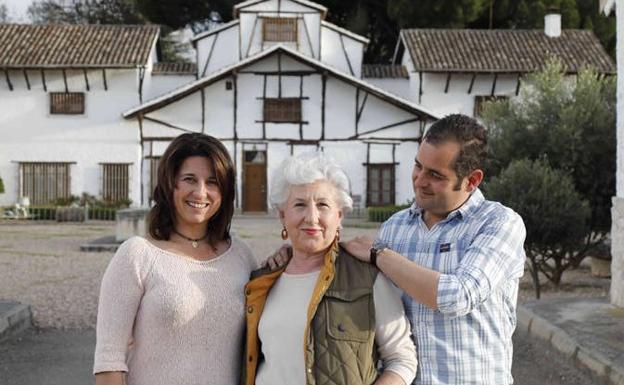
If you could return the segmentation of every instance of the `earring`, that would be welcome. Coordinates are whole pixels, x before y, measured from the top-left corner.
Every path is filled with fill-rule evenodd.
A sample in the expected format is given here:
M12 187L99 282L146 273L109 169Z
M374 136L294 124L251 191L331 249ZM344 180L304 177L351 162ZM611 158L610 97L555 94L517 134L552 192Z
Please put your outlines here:
M339 241L340 239L340 233L341 229L339 226L336 231L336 240Z
M281 232L281 237L283 240L287 240L288 238L288 233L285 227L284 226Z

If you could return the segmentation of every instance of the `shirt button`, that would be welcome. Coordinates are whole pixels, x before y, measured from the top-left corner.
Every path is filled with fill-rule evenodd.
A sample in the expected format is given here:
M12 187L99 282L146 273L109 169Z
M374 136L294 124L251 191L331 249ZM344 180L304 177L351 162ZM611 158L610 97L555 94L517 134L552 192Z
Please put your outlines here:
M249 314L250 313L253 313L253 307L251 306L249 306L247 310Z

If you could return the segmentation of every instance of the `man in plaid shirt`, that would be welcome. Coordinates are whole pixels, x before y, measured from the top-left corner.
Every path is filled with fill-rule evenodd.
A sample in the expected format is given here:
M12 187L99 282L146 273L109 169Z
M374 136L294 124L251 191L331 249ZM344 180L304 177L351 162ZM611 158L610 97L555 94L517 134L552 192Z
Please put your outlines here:
M512 210L496 202L486 200L477 186L482 182L487 140L485 128L474 119L463 115L450 115L433 124L426 134L416 157L412 177L415 199L411 207L395 214L382 225L373 248L371 238L359 237L344 243L347 250L360 259L373 263L404 292L403 299L406 313L412 325L412 334L418 349L419 368L415 383L426 385L511 384L512 335L516 325L516 308L519 280L522 275L525 258L523 246L526 233L522 218Z

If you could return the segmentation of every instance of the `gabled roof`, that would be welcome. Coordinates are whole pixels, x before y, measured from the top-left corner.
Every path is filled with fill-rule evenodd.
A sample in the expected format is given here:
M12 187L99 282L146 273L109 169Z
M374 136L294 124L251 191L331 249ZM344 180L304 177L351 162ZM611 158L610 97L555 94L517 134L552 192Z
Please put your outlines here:
M345 73L317 60L302 54L285 46L278 44L255 55L249 57L233 65L224 68L206 77L197 80L149 101L127 111L123 113L123 117L127 119L136 117L137 115L151 112L183 98L217 81L230 76L232 72L238 70L243 67L250 65L276 52L280 52L316 69L324 72L346 82L358 87L367 92L383 100L417 115L424 119L431 119L436 120L440 118L437 114L423 107L406 100L370 84L360 79Z
M321 25L341 34L346 35L350 37L367 45L369 44L370 40L360 35L358 35L344 28L338 26L332 23L325 21L321 21Z
M229 22L225 23L224 23L214 28L200 33L194 36L193 36L191 40L192 44L196 44L196 41L204 38L213 34L218 33L231 27L235 26L239 24L240 20L236 19Z
M159 26L111 25L32 25L0 24L0 68L117 68L134 67L147 65L150 59L150 53L159 35Z
M321 18L324 19L327 13L327 8L319 4L306 0L289 0L302 5L319 10L321 14ZM235 5L233 11L233 17L238 19L239 15L239 11L243 8L260 3L264 2L269 0L248 0L242 2Z
M545 35L542 30L480 30L458 29L403 29L400 34L400 39L408 51L416 71L437 72L511 72L519 73L532 72L541 69L552 57L559 58L567 73L575 73L585 66L591 66L603 73L616 73L615 65L595 35L590 30L561 30L561 36L552 38Z
M195 75L197 72L197 67L195 63L168 62L160 62L158 63L154 63L152 71L152 75Z
M362 64L362 78L410 78L407 69L402 65L371 64Z

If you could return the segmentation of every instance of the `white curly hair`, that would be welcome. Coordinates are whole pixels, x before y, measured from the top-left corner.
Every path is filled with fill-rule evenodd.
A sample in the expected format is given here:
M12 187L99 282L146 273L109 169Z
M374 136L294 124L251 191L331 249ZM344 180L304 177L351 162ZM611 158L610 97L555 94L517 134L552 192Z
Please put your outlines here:
M337 201L339 205L344 212L350 211L353 205L353 201L350 195L350 185L349 178L341 167L330 157L321 152L307 152L286 158L274 172L271 183L270 195L269 199L272 206L277 209L282 209L288 199L291 187L297 185L313 183L320 180L325 180L331 183L335 187Z

